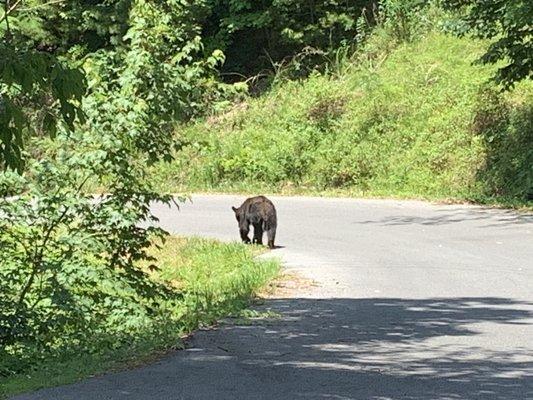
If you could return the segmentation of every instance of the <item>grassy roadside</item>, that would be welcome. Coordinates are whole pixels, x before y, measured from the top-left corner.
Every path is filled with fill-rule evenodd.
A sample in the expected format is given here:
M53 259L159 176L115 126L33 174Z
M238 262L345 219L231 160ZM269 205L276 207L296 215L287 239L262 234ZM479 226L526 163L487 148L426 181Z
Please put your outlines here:
M519 212L533 212L533 200L523 200L510 197L497 197L483 196L474 198L433 196L425 194L399 193L384 191L366 191L355 188L335 188L323 189L310 187L292 186L279 186L243 183L235 184L222 184L218 186L177 186L173 188L176 195L191 194L220 195L240 195L244 197L259 195L289 197L302 196L330 198L372 199L395 200L408 200L423 201L438 204L460 204L481 206L491 208L512 209Z
M81 353L52 357L35 364L31 371L0 379L0 397L73 382L102 372L123 369L143 364L163 354L167 351L182 347L182 338L198 327L213 324L217 319L231 315L236 315L248 305L250 300L279 272L279 262L272 260L259 260L254 257L263 249L235 243L228 244L206 239L170 237L160 248L153 247L151 252L161 270L152 274L152 279L169 283L181 296L180 301L169 310L169 317L175 321L165 329L166 335L153 335L148 331L132 340L130 345L117 348L103 348L90 353Z
M488 81L494 68L473 63L485 49L486 43L466 38L457 38L437 32L429 32L421 39L383 51L384 44L372 42L354 59L345 59L335 74L315 74L305 81L283 83L264 96L235 105L230 111L177 129L177 139L189 144L176 153L175 162L157 166L153 171L153 180L166 190L198 192L305 194L335 196L404 198L451 202L465 202L517 208L531 208L533 169L533 85L529 82L520 83L512 92L502 93ZM389 38L380 38L386 44Z

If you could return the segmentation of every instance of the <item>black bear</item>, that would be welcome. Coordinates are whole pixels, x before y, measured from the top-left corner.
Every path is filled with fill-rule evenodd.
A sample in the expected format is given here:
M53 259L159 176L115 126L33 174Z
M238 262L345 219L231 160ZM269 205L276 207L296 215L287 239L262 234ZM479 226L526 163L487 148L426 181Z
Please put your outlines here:
M277 217L276 210L272 202L264 196L258 196L246 199L242 205L238 208L232 207L239 225L240 234L241 238L244 243L251 243L248 235L250 228L250 223L254 228L253 243L258 244L262 244L262 240L263 232L266 231L268 240L268 247L273 249L277 225Z

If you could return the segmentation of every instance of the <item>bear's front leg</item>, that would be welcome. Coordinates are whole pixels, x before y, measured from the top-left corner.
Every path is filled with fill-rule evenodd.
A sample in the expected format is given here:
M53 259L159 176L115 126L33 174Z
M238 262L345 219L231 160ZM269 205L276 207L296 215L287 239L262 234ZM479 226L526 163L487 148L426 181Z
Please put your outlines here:
M241 228L240 231L240 235L243 243L249 244L251 242L248 236L249 232L249 228Z

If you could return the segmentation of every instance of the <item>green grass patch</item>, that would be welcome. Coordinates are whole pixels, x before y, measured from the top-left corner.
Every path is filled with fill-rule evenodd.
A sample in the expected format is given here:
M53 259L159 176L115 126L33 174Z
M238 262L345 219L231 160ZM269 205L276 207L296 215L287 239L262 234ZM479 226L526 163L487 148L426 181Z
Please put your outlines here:
M222 243L208 239L170 237L160 248L152 247L151 254L157 259L158 271L151 273L151 279L171 287L176 296L174 300L159 305L157 321L148 320L143 329L137 329L135 335L114 341L98 337L92 338L93 347L80 352L65 345L61 353L44 355L23 372L0 379L0 397L73 382L89 376L107 371L132 367L151 361L167 351L182 346L181 338L199 327L213 324L217 319L229 316L241 317L248 314L243 312L251 299L279 272L279 263L274 260L260 260L255 257L264 249L237 243ZM109 347L108 343L121 343L121 345ZM154 323L160 324L155 330Z
M153 177L165 189L172 188L176 191L237 192L268 192L293 194L339 194L366 197L383 197L440 199L510 205L528 205L533 191L533 82L524 82L508 93L500 93L497 88L487 83L495 67L474 64L486 47L486 42L431 32L416 41L387 47L387 39L378 35L352 58L343 61L334 73L313 75L308 80L281 84L263 97L238 104L229 112L177 129L178 138L191 144L176 153L176 162L155 167Z

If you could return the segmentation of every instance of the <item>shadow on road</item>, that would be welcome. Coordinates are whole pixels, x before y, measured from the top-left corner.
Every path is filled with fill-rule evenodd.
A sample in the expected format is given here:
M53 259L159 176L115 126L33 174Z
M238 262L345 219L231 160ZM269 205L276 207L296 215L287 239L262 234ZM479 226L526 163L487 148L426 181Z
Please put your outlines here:
M197 332L188 350L177 352L154 364L139 369L106 375L66 387L45 390L18 398L26 400L113 400L117 399L192 400L214 399L219 400L325 400L533 400L533 348L531 331L533 323L533 304L504 298L448 298L408 299L386 298L356 299L273 299L258 308L279 312L279 318L226 322L217 329ZM492 324L490 331L498 334L486 335L488 324Z
M464 222L467 221L480 221L480 227L488 228L489 227L515 226L518 224L533 224L533 214L519 214L511 210L499 210L480 208L445 208L437 210L437 214L430 217L412 216L407 215L387 217L382 219L361 221L356 223L365 224L375 224L388 226L417 224L420 225L444 225Z
M374 298L370 299L281 299L268 301L265 307L281 313L281 320L269 320L254 326L225 326L218 331L216 340L227 343L222 346L229 357L236 351L241 363L246 365L248 370L259 368L258 374L272 384L286 382L276 399L352 399L371 400L399 399L420 400L477 399L520 400L533 399L533 338L529 337L522 348L508 346L505 341L481 347L473 338L480 333L479 326L489 324L505 325L510 332L533 325L533 304L501 298L412 299ZM239 343L239 348L232 348L233 343ZM206 362L209 358L202 357L200 362Z

